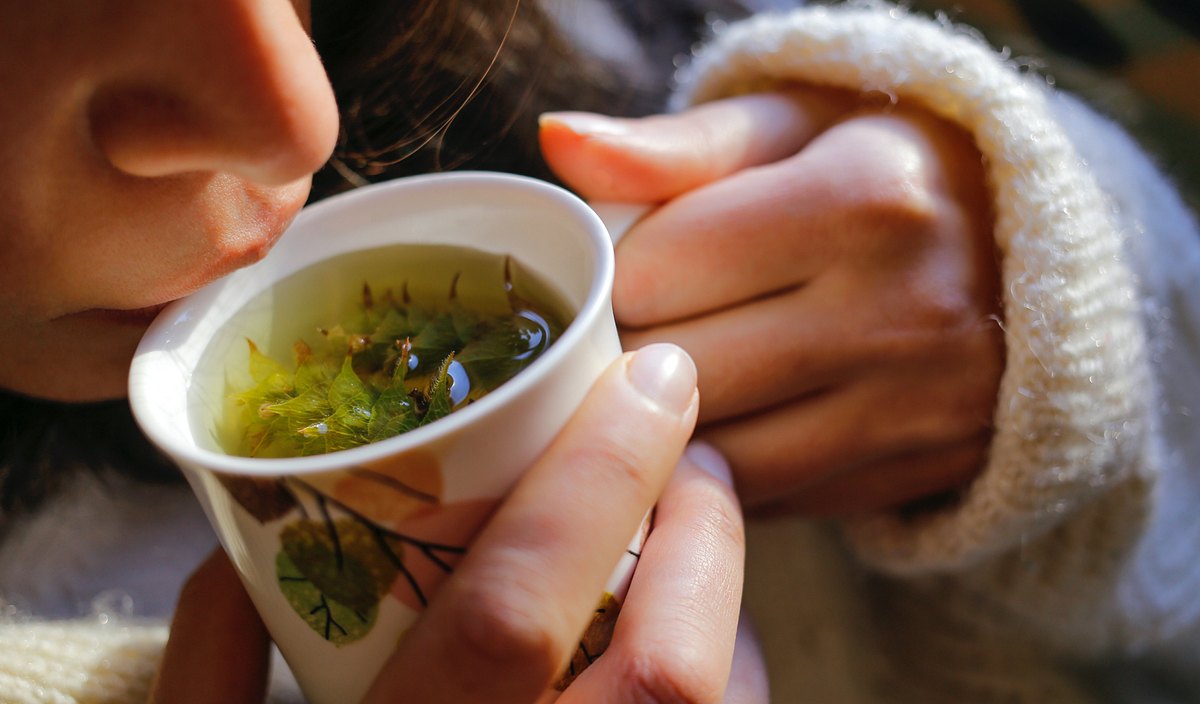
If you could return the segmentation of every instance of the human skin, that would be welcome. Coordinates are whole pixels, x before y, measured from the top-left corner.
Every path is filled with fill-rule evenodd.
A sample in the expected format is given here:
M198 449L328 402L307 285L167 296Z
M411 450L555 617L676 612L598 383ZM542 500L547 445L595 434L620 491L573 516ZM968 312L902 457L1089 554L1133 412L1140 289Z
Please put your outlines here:
M967 134L916 106L881 104L844 92L798 87L792 90L730 98L680 113L630 120L578 113L544 115L540 137L547 162L564 180L587 198L648 203L657 206L618 243L614 308L626 348L667 340L686 348L698 365L703 402L698 434L729 457L743 502L758 512L786 511L829 516L897 508L924 499L951 495L981 472L991 435L990 425L1004 363L997 259L982 159Z
M309 10L305 2L224 0L58 0L36 4L3 0L0 40L0 268L4 284L0 292L0 387L39 397L76 402L124 396L128 363L146 326L161 306L263 256L306 200L311 175L328 157L336 139L338 118L332 90L305 28Z
M123 396L129 359L146 326L160 306L264 255L305 201L312 173L326 160L336 138L337 115L330 86L306 33L307 7L274 0L59 0L29 5L0 0L0 280L0 388L70 402ZM691 359L674 345L659 345L616 361L554 443L506 500L381 675L369 699L469 702L543 702L595 608L606 581L644 518L661 497L662 519L649 538L612 647L603 667L575 682L562 699L593 701L603 691L623 700L686 690L699 702L721 702L733 664L741 595L743 550L740 511L719 458L709 471L680 457L694 427L699 405ZM217 553L184 588L153 698L165 702L261 702L265 691L268 637L228 561ZM760 658L752 647L738 654L737 701L767 702Z
M764 704L769 700L762 660L739 613L745 543L742 516L724 463L708 449L694 448L675 465L699 412L695 366L673 345L653 345L614 361L547 451L524 476L411 629L363 701L369 704L403 701L464 704L675 701L702 704ZM266 684L269 639L229 563L220 553L203 565L184 588L151 703L260 704ZM613 567L648 510L655 505L655 526L644 547L609 648L560 695L548 688L565 666ZM214 671L214 659L226 665Z

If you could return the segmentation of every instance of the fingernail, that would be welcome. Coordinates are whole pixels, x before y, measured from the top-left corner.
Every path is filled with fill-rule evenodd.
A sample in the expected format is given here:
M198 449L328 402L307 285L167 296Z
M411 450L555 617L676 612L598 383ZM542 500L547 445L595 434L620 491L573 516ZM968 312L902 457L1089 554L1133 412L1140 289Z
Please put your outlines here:
M627 134L629 130L624 121L593 113L575 112L553 112L540 114L538 123L543 127L554 125L562 126L578 135L585 136L619 136Z
M696 385L696 369L692 360L680 347L667 343L657 343L646 346L635 353L627 367L628 377L635 388L657 405L667 411L677 415L681 414L690 406Z
M695 441L689 444L685 452L685 456L690 462L727 485L732 485L732 476L730 466L722 454L712 446L700 441Z

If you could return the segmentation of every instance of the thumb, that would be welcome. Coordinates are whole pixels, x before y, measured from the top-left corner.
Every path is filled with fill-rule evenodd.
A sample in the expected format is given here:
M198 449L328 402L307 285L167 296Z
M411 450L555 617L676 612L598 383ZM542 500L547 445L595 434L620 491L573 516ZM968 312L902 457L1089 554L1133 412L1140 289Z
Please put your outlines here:
M548 166L569 186L588 199L648 203L664 201L745 168L769 163L791 156L852 106L852 94L825 88L800 87L783 91L745 95L704 104L681 113L640 118L614 118L592 113L574 112L545 113L539 118L541 148Z
M149 700L153 704L199 704L213 702L228 704L261 704L265 697L270 659L268 634L226 554L218 548L191 576L181 592L165 650Z

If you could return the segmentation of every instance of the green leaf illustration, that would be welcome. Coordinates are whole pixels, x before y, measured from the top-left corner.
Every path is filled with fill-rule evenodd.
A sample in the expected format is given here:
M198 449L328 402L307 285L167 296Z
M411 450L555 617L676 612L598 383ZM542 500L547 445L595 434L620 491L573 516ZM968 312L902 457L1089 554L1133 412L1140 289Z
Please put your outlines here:
M386 539L373 533L369 527L354 519L341 519L324 522L302 519L284 528L280 535L283 551L299 573L327 598L349 608L364 611L373 608L389 589L398 572L394 562L400 559L401 545L387 544Z
M365 636L373 627L378 611L378 600L365 609L347 606L332 599L300 572L285 551L280 550L276 559L277 577L281 592L291 607L317 634L338 646L354 642Z

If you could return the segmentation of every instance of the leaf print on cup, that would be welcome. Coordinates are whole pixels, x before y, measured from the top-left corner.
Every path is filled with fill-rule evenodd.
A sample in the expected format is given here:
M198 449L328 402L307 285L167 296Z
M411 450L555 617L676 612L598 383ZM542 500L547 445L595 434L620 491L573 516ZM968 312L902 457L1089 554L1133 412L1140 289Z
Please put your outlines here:
M281 480L215 473L216 477L238 504L261 523L265 523L281 518L296 509L296 498Z
M324 491L374 523L393 527L408 516L429 510L441 504L444 488L440 463L433 454L417 450L371 465L355 466L328 479L318 476L309 480L312 485Z
M378 611L378 602L366 609L355 609L341 604L331 599L305 577L289 558L286 552L281 550L277 556L276 567L281 592L287 601L301 618L316 632L338 647L362 638L372 629Z
M286 526L281 533L282 551L301 575L326 597L350 608L364 611L375 606L389 588L397 573L396 567L378 546L369 526L352 519L343 518L335 521L320 521L301 519ZM399 546L392 546L392 552L403 552Z
M413 611L422 611L500 503L496 498L443 502L444 485L439 460L427 452L415 451L370 466L361 465L322 475L296 475L267 480L251 477L222 476L220 480L236 503L262 524L288 518L279 529L280 549L276 557L276 576L281 594L296 614L320 637L338 647L360 640L374 628L382 599L389 595ZM608 648L621 604L611 592L604 594L557 687L562 690ZM644 532L636 542L644 542Z
M476 499L445 504L411 516L396 525L396 532L416 541L410 544L403 561L404 567L403 579L396 580L391 591L392 596L414 610L421 610L442 582L452 571L463 553L449 550L452 546L468 546L498 505L497 499Z
M605 593L594 612L593 617L582 637L564 673L554 687L560 691L565 690L577 676L604 653L611 641L620 609L620 602L610 593Z
M494 499L480 499L442 504L443 483L439 461L434 456L418 451L395 457L375 466L357 466L324 475L299 475L270 480L230 476L221 480L235 502L261 523L290 518L279 530L280 550L276 558L276 576L281 592L291 607L316 633L338 646L360 639L372 629L381 599L390 594L414 611L419 611L449 573L498 502Z

